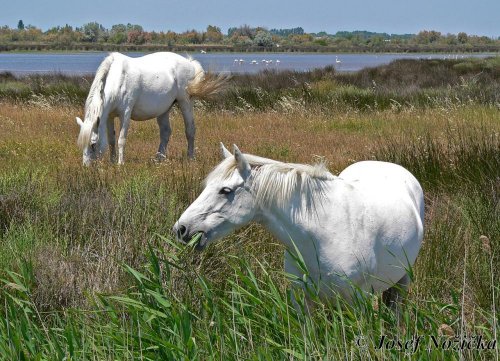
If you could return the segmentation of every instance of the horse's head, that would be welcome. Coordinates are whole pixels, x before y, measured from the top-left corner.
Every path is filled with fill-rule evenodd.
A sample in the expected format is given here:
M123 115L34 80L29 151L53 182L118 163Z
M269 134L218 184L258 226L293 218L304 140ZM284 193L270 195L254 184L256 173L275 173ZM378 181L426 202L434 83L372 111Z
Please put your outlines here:
M78 117L76 117L76 121L80 128L80 133L78 139L78 145L82 148L83 152L83 165L89 165L92 161L97 159L98 155L97 143L99 139L98 128L96 124L92 124L92 122L87 119L83 121Z
M181 216L174 226L173 231L181 242L187 242L197 234L202 234L196 247L201 251L208 243L221 238L252 221L256 212L256 201L251 189L251 167L245 156L241 153L237 146L234 146L234 154L232 154L221 144L222 155L224 159L207 178L205 187L203 191Z

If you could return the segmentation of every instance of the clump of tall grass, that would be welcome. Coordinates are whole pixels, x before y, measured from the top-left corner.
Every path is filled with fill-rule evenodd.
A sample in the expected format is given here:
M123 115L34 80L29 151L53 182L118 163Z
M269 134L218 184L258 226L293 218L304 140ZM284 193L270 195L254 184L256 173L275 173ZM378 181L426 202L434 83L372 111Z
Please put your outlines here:
M167 360L190 359L296 359L300 360L321 359L359 359L370 358L399 359L403 356L415 359L454 359L461 357L468 359L487 359L495 356L492 327L478 327L462 319L460 298L456 297L446 303L435 301L420 302L411 300L404 306L399 324L394 313L382 303L376 303L372 297L361 298L352 306L340 298L330 303L320 303L312 293L306 295L316 307L305 313L304 291L294 291L296 306L291 302L290 291L283 287L284 274L265 264L252 261L249 255L231 260L231 272L225 275L227 281L224 290L217 287L201 273L184 272L186 262L192 255L149 249L147 263L138 270L123 265L134 285L122 294L98 296L93 310L69 310L62 312L40 312L32 300L31 288L32 268L26 263L19 273L9 272L4 279L1 294L5 316L0 322L0 350L8 359L122 359ZM452 349L445 344L454 337L470 338L482 336L484 349ZM172 275L181 272L187 288L181 291L173 286ZM497 322L491 313L483 313L485 320L491 326ZM409 341L406 346L391 345L391 340ZM438 346L434 344L431 337L436 339Z
M36 285L32 290L39 309L55 309L86 305L85 293L111 291L119 288L123 281L123 274L116 266L116 262L125 262L133 266L140 264L144 258L142 250L152 233L169 234L175 219L194 197L204 174L208 172L209 166L200 161L195 169L175 169L151 165L137 174L133 169L116 169L111 166L105 170L82 169L78 163L74 166L58 165L16 167L3 173L0 177L0 238L3 250L0 255L1 266L14 269L19 266L17 255L22 254L34 264Z
M500 135L488 129L475 126L462 126L455 127L447 126L442 137L434 137L429 132L418 136L404 133L384 143L378 151L375 157L402 165L411 171L428 190L437 188L452 190L470 186L475 189L483 189L500 180Z
M500 284L500 274L490 266L500 264L500 195L500 134L481 128L459 126L453 129L447 129L441 139L427 135L417 137L407 134L391 139L385 139L384 144L376 153L376 159L394 162L403 166L412 172L421 183L427 196L427 231L417 270L423 285L422 292L427 296L440 294L444 289L463 287L467 289L469 308L494 306L497 310L500 306L498 298L494 299L494 286ZM485 250L480 237L487 237L489 250Z
M0 98L21 102L31 102L37 104L48 104L52 105L84 103L88 93L92 81L92 77L86 76L68 76L61 74L42 74L36 75L16 76L11 73L0 73Z
M409 89L444 88L461 84L464 80L473 79L481 83L494 85L500 76L500 58L496 57L489 58L468 58L459 60L439 59L430 60L424 59L403 59L395 60L389 64L371 68L366 68L357 72L349 73L340 73L336 74L336 80L341 83L346 84L353 85L360 88L365 88L377 87L395 90Z

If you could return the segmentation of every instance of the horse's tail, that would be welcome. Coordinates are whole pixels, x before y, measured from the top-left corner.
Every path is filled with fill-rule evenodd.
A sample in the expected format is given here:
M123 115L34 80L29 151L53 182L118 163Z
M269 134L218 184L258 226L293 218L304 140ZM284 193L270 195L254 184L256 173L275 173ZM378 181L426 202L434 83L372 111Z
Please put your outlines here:
M78 139L78 145L82 148L89 144L92 130L102 114L104 99L104 89L108 72L114 59L113 54L111 54L105 58L98 68L85 103L85 120L82 125Z
M205 73L199 62L193 59L189 59L195 70L195 75L189 82L186 89L189 95L194 98L205 99L211 99L222 91L227 87L230 76L225 74L215 74L211 72Z

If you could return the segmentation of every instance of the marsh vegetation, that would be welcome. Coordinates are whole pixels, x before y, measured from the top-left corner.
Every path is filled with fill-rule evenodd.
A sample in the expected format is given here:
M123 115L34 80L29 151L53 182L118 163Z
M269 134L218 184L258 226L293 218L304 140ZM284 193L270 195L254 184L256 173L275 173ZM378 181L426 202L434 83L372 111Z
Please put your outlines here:
M0 353L7 359L185 359L399 359L406 356L417 359L498 359L498 335L500 240L500 65L499 59L448 61L397 61L389 65L352 74L337 74L330 68L304 73L266 72L253 76L235 76L226 95L215 101L197 103L195 114L198 127L196 161L187 161L181 113L173 110L173 131L166 162L153 162L159 134L155 121L132 123L128 140L128 163L120 167L108 163L107 157L93 168L82 168L76 141L79 129L73 118L81 113L91 79L50 76L19 78L4 73L0 78L0 250L1 282ZM312 163L321 158L335 174L356 160L377 159L399 163L411 171L423 185L426 201L426 230L423 247L412 272L414 279L400 321L374 296L349 306L340 300L327 304L319 303L314 312L306 316L295 309L289 299L290 279L282 273L283 249L261 226L251 225L200 253L178 247L169 233L173 223L199 192L204 176L219 162L219 142L236 143L243 151L284 161ZM464 340L480 334L484 341L497 339L496 350L434 348L430 336ZM413 352L378 346L383 334L389 339L409 340L421 334L426 341Z

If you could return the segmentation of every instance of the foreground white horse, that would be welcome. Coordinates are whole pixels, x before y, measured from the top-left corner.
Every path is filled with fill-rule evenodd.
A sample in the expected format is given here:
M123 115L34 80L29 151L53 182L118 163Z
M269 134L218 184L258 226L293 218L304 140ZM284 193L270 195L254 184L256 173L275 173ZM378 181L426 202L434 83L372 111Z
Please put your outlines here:
M194 153L195 124L194 122L192 97L208 97L219 91L226 81L224 77L206 77L201 66L197 61L185 58L174 53L160 52L137 58L133 58L114 52L104 59L97 71L85 105L85 119L75 118L81 127L78 143L83 150L83 163L87 164L104 152L109 142L111 160L115 161L115 146L114 117L119 116L121 126L118 142L118 164L124 163L124 148L131 118L138 121L156 117L160 130L160 142L157 157L164 158L171 131L169 119L169 111L174 102L178 103L184 119L186 136L188 143L188 156L193 159Z
M424 204L422 188L413 175L401 166L387 162L365 161L356 163L348 167L337 177L328 172L322 164L314 166L284 163L247 154L243 154L234 145L234 156L221 145L225 159L207 176L205 188L201 194L180 217L173 229L180 241L187 242L195 235L202 233L197 248L202 249L209 243L225 236L252 221L260 222L293 252L295 245L303 258L315 287L319 287L319 297L327 298L337 291L349 300L352 295L352 284L367 292L384 292L397 283L402 289L408 285L407 271L414 263L420 248L423 236ZM303 272L299 270L290 252L285 253L285 271L302 278Z

